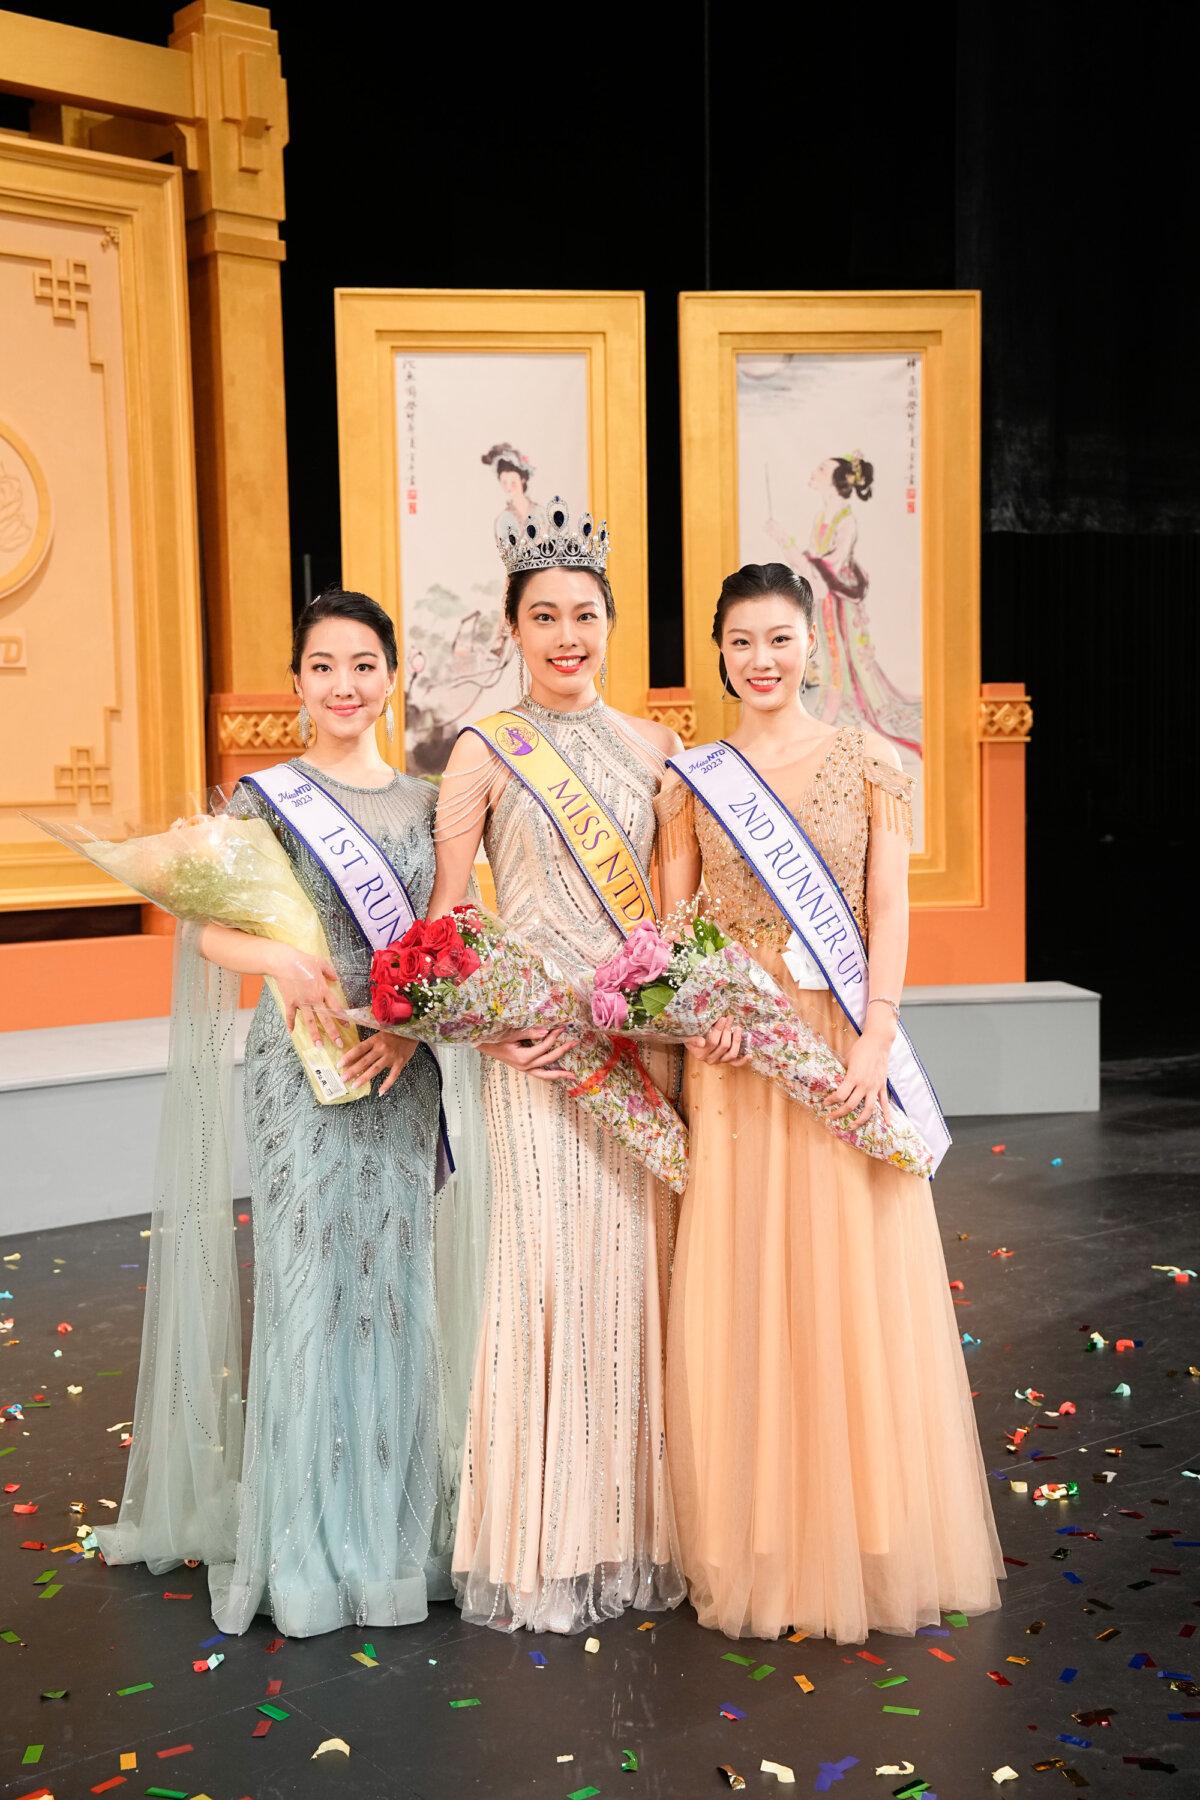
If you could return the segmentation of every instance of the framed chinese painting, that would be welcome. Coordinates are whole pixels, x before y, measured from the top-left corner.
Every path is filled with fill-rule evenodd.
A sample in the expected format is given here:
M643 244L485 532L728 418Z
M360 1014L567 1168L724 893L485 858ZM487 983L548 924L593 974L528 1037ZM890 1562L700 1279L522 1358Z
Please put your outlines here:
M504 574L495 546L495 521L508 508L519 516L561 494L574 517L585 510L608 522L613 549L609 567L620 619L610 643L606 696L614 705L640 713L645 707L649 668L646 569L643 300L640 294L351 289L335 293L336 312L343 580L380 600L396 623L401 656L394 760L413 774L438 774L461 727L518 699L520 665L502 613Z
M831 724L856 724L890 739L915 782L912 894L917 905L978 905L981 879L981 815L979 765L979 469L980 300L975 292L832 294L697 294L680 296L686 657L700 740L721 735L735 715L720 691L710 622L723 575L747 562L785 561L810 580L818 644L804 703Z

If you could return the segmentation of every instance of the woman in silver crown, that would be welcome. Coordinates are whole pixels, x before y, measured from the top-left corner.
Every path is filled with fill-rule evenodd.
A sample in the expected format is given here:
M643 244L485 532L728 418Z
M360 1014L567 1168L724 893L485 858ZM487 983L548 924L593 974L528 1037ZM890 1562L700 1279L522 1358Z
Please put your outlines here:
M663 1366L666 1283L674 1229L673 1197L573 1102L555 1062L563 1046L555 1033L491 1048L484 1078L484 1109L493 1167L493 1206L482 1324L469 1412L453 1572L465 1617L497 1628L575 1631L627 1607L668 1608L682 1599L664 1447ZM573 529L561 500L523 520L502 514L497 535L508 576L504 613L527 674L517 712L565 759L645 864L655 836L654 800L677 739L666 727L618 713L598 693L615 606L605 572L608 539L585 515ZM430 917L462 901L481 840L493 869L499 914L536 951L583 975L614 952L622 936L533 791L472 731L460 736L447 767L435 825L437 867Z

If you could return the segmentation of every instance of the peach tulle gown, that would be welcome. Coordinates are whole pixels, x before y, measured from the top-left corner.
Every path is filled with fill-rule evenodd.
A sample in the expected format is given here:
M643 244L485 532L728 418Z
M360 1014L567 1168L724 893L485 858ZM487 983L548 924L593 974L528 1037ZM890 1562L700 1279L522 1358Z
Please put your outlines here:
M667 1446L683 1566L700 1622L730 1635L772 1638L791 1629L858 1643L873 1629L909 1635L948 1608L975 1615L998 1607L1003 1568L930 1185L841 1143L812 1116L748 1067L707 1066L689 1057L686 1092L692 1137L692 1179L682 1201L668 1323ZM910 777L866 755L861 729L840 730L823 755L772 773L772 785L822 851L865 933L866 864L871 831L911 830ZM681 784L659 797L660 856L697 848L722 927L752 949L805 1017L844 1060L855 1036L830 992L797 988L780 956L791 930L717 823Z

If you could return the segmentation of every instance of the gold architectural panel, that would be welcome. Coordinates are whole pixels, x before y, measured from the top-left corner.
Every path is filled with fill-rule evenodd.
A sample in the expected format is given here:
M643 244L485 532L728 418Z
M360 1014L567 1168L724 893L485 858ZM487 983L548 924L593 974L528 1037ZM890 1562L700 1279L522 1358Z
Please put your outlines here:
M687 747L697 742L696 707L690 688L651 688L646 695L645 715L677 733Z
M216 712L217 749L220 755L237 755L260 751L278 756L297 754L303 749L303 741L299 733L298 704L291 710L279 705L267 708L248 706L224 706Z
M402 678L396 698L409 695L409 767L413 766L417 696L431 689L427 645L405 640L405 621L429 593L456 630L460 612L472 639L465 649L473 670L509 654L500 614L501 571L491 529L505 502L499 461L481 471L489 447L511 451L524 427L511 422L517 406L497 404L492 424L464 381L470 423L457 438L440 411L438 482L413 464L414 408L436 415L425 388L448 376L450 359L480 358L509 363L509 383L534 389L550 380L546 359L554 357L581 417L576 462L588 493L562 492L575 514L589 505L596 519L607 518L614 546L610 569L621 621L610 643L607 697L617 706L637 714L645 704L649 670L644 429L644 320L641 294L393 290L338 290L335 296L343 569L345 582L379 599L396 623L401 642ZM405 593L405 527L420 493L422 507L460 499L461 511L442 536L446 544L468 532L475 574L463 583L413 580ZM535 442L524 446L539 471L529 499L548 503L560 478ZM484 712L490 694L505 694L486 671L477 696ZM442 747L454 724L440 720L428 741ZM397 762L405 754L405 717L395 738ZM429 370L434 358L445 366L445 375ZM511 370L518 358L529 374Z
M1001 699L985 698L980 700L979 736L983 740L1022 743L1029 743L1033 721L1033 709L1028 696Z
M49 303L54 318L74 322L79 308L88 305L92 292L87 261L70 256L50 259L48 268L34 270L34 295L36 301Z
M256 691L277 685L282 647L290 638L291 598L279 265L285 256L277 225L284 215L283 153L288 137L287 99L277 40L268 9L238 0L194 0L176 12L170 49L0 12L0 88L34 97L29 130L35 139L147 162L173 161L184 173L190 283L189 306L200 513L206 548L207 665L212 682L224 692ZM101 249L119 245L121 222L110 219L102 232Z
M76 808L84 804L90 809L105 807L111 803L113 796L111 768L92 746L72 746L69 761L55 768L54 777L56 794Z
M0 630L0 672L7 671L17 672L27 668L26 641L24 631L8 630Z
M15 591L36 573L49 547L52 530L52 512L49 489L42 467L30 447L4 419L0 419L0 601Z
M914 512L909 548L920 612L912 663L920 678L920 761L923 843L912 863L911 893L917 906L972 906L981 903L982 864L979 744L979 573L980 303L978 293L786 293L681 295L680 305L686 677L695 699L699 741L721 735L729 726L710 635L714 604L724 576L744 560L738 495L752 490L764 514L782 510L763 465L742 469L738 437L750 416L739 397L739 359L754 359L743 381L772 366L791 369L780 390L815 393L817 369L846 368L846 358L879 358L919 395L919 432L912 430L898 512ZM805 541L787 535L771 519L769 546L755 560L781 557L807 572ZM824 429L820 458L852 462L856 447ZM893 410L904 431L903 392ZM866 362L850 373L866 382ZM810 540L808 552L827 554ZM810 475L807 461L796 482Z
M125 892L36 830L21 814L87 818L96 829L153 821L203 782L199 609L183 254L182 177L174 169L11 136L0 140L0 581L0 907L13 908L121 901Z
M35 99L100 105L107 111L168 119L193 117L196 110L196 86L190 57L177 51L7 11L0 15L4 40L4 86L9 90Z

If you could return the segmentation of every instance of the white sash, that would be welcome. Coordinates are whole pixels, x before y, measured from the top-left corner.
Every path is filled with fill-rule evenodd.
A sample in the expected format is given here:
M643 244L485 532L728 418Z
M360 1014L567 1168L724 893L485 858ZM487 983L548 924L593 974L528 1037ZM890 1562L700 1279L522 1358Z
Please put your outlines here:
M789 923L852 1025L861 1034L869 1001L867 951L851 908L822 856L784 804L735 747L723 741L680 753L668 760L728 835ZM889 1057L889 1092L930 1146L935 1172L952 1141L935 1092L902 1023L898 1028Z
M405 888L381 848L327 790L286 762L242 778L248 785L260 791L322 865L371 950L387 948L410 927L416 916Z
M265 797L323 868L370 950L386 949L414 923L416 914L403 883L380 846L328 791L289 763L279 763L241 779ZM454 1168L443 1112L439 1117L438 1188Z

